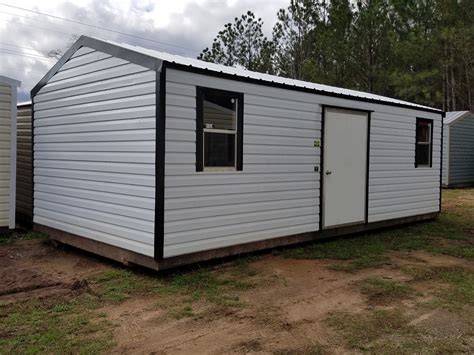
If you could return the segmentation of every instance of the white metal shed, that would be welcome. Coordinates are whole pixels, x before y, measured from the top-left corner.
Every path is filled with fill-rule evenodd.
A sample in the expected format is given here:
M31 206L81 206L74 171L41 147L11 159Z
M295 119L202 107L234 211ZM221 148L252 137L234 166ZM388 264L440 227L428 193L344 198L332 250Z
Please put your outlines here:
M19 81L4 76L0 76L0 228L7 228L11 229L15 228L16 169L16 127L17 89L20 85Z
M372 94L283 78L181 57L134 46L81 37L32 91L34 160L34 222L37 229L48 232L55 239L119 260L159 269L248 251L434 218L440 210L442 112L428 107Z
M474 186L474 113L467 111L453 111L447 112L444 120L443 141L443 147L444 151L443 158L443 175L442 182L445 187L453 187Z

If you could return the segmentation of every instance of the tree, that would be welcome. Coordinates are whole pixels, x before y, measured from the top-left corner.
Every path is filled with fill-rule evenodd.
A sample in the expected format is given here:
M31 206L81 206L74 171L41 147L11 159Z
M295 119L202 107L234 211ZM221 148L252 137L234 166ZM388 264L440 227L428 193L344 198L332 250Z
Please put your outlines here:
M350 37L350 42L352 49L352 65L355 70L358 88L365 91L384 95L389 94L388 85L389 87L388 77L386 74L389 70L392 58L390 38L393 32L389 17L389 8L387 0L359 0L357 3L357 8L355 12Z
M273 40L276 48L275 59L276 70L279 75L296 79L305 79L304 70L305 65L311 60L312 50L311 46L312 42L309 35L317 25L317 17L319 13L319 7L317 2L310 0L291 0L290 4L287 9L280 9L277 14L278 20L273 29Z
M229 23L225 25L223 30L218 33L213 42L211 48L205 48L198 58L205 61L232 66L240 66L250 70L271 73L273 72L273 62L274 48L273 43L265 37L262 30L263 22L261 18L256 19L255 14L250 11L238 18L234 18L234 23Z
M50 50L47 54L48 57L57 59L58 60L64 55L65 51L69 48L79 39L80 35L76 34L72 34L69 39L65 47L67 49L54 49Z
M306 76L312 80L331 85L350 87L355 86L352 63L351 60L352 46L350 42L353 17L352 7L349 0L333 0L329 3L323 2L319 7L319 12L318 17L320 21L317 26L313 29L309 35L312 43L311 64L307 64L305 68Z

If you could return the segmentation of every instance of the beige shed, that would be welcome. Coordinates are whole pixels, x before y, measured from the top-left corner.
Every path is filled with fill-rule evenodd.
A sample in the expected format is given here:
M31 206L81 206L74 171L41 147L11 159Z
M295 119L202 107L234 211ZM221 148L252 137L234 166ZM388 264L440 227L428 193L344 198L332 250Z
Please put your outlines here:
M17 140L16 133L17 111L17 89L20 85L19 81L4 76L0 76L0 229L6 228L11 229L15 228L16 181L16 144Z

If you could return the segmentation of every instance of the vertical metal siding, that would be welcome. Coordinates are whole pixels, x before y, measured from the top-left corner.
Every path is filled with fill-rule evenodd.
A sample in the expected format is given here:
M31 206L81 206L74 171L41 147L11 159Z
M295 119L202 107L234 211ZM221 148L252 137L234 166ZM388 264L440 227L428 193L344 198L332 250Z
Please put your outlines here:
M26 217L32 218L32 151L31 146L32 142L31 131L31 105L20 105L17 110L17 170L16 193L16 211Z
M9 227L10 207L10 178L11 170L10 166L11 160L11 154L10 150L11 146L11 117L12 113L11 108L11 103L13 98L11 85L0 84L0 227Z
M34 189L34 222L117 246L149 256L153 256L154 248L155 162L155 86L156 72L148 69L88 48L80 48L38 93L34 98Z
M468 116L452 123L449 127L450 132L449 153L449 159L450 163L449 170L449 184L470 184L474 183L474 119L472 116Z
M319 164L319 149L313 146L314 140L320 138L321 109L314 101L313 95L193 74L167 69L166 115L165 224L164 256L167 257L282 236L318 230L319 221L319 173L314 172L314 167ZM196 85L244 93L244 122L243 171L227 172L196 172L195 158L196 140Z

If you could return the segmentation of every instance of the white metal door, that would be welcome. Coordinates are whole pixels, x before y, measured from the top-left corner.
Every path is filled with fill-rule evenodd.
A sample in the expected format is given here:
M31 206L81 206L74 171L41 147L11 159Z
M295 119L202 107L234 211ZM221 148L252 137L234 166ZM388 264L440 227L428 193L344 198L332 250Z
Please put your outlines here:
M323 203L322 210L323 228L329 228L337 226L361 223L365 221L367 158L368 113L334 108L325 108L324 124L323 155Z

